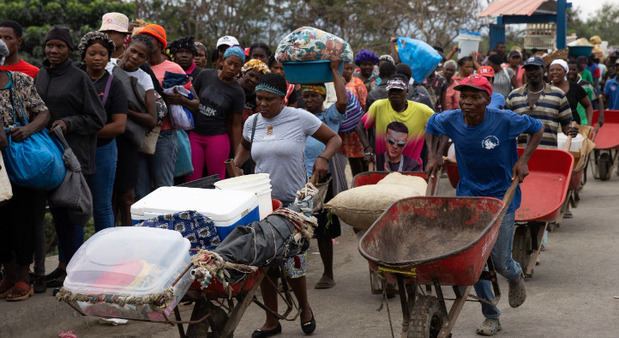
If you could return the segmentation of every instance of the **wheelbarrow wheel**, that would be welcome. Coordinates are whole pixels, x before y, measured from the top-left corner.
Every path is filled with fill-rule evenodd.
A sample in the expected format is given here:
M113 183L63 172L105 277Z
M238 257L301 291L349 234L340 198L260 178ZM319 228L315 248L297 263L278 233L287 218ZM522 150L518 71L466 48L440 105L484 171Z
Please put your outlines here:
M517 225L514 234L512 253L513 259L519 263L523 271L525 271L529 262L532 250L532 239L528 224L521 225Z
M440 309L439 300L433 296L427 296L417 295L411 314L411 320L408 331L408 338L428 338L437 337L446 320Z
M612 160L610 154L607 152L602 152L599 157L598 162L598 170L599 178L603 181L609 180L612 173L611 174Z

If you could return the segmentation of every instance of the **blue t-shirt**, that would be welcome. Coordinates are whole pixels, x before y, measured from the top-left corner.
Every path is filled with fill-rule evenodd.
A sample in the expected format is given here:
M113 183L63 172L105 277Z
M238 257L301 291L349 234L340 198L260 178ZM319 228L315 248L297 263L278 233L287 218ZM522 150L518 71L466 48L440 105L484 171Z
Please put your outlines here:
M434 115L428 120L426 132L435 135L446 135L454 141L460 179L457 188L457 196L484 196L502 199L506 191L511 184L512 169L518 158L516 137L523 133L533 134L542 128L541 122L527 115L519 115L511 111L486 108L484 121L476 126L467 126L464 121L463 115L460 109L448 111ZM507 212L512 213L520 206L521 198L521 193L519 187Z
M305 166L308 179L312 176L313 167L314 163L320 154L325 150L326 146L320 141L310 136L306 139L305 148ZM331 129L336 133L339 131L340 126L346 115L339 112L336 107L335 102L325 111L319 114L315 115L317 117Z
M489 105L487 107L501 110L504 109L505 105L505 97L501 94L494 92L493 92L491 97L491 101Z
M609 101L607 109L614 110L619 110L619 83L617 80L617 76L612 79L607 81L605 85L604 92L604 94L609 96Z

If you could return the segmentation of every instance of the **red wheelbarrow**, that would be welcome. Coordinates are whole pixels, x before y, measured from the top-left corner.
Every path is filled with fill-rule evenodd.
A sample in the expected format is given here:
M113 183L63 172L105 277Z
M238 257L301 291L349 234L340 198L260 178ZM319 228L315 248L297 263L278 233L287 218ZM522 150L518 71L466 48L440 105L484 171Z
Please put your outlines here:
M360 240L359 251L369 262L372 269L387 281L398 285L403 315L402 337L448 337L472 287L481 278L491 280L495 291L495 305L500 296L496 275L489 255L497 239L499 227L517 186L516 181L508 190L503 201L494 198L476 197L415 197L397 201L370 227ZM441 286L452 286L456 297L448 313ZM436 295L426 294L422 285L426 286L426 290L433 288ZM489 271L482 271L488 261Z
M532 277L534 268L541 249L542 238L549 223L560 221L562 207L566 198L571 179L574 159L572 155L566 151L555 149L536 149L528 162L529 174L521 186L522 199L520 207L515 214L516 223L512 253L513 258L520 263L522 269L527 277ZM524 148L518 148L519 155L523 153Z
M376 184L390 173L385 171L370 171L357 174L353 179L353 187L359 187L359 186ZM381 279L370 269L370 282L371 292L374 294L380 294L383 292L384 286ZM420 177L428 181L426 174L423 172L403 172L400 174ZM430 194L434 195L437 192L438 180L432 180L433 183ZM390 298L392 295L393 289L392 291L391 287L388 291ZM356 233L360 232L355 229Z
M601 119L598 110L595 109L592 120L592 125L598 124L594 133L593 140L596 145L594 152L594 177L603 180L609 180L612 174L612 170L616 164L619 151L619 110L605 110Z

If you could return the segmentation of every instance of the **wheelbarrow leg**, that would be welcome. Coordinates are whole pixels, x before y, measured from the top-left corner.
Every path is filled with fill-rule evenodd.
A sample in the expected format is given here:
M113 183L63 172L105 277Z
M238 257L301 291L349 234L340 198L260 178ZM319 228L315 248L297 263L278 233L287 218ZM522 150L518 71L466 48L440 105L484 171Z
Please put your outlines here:
M192 338L197 337L206 337L208 333L209 329L209 320L205 320L199 323L193 323L188 325L186 335L181 335L181 337L188 337ZM191 321L196 321L203 317L210 312L208 301L201 297L194 302L194 307L191 316ZM181 329L179 328L179 334Z
M530 224L532 233L532 247L533 251L531 255L524 271L527 278L531 278L536 264L537 259L541 251L542 244L542 240L548 223L534 223Z
M266 274L268 273L268 267L263 269L262 274L257 278L253 287L246 293L242 296L239 297L236 305L229 314L229 317L225 324L225 325L221 332L221 337L232 337L234 332L240 321L244 313L247 308L253 301L254 296Z
M409 325L410 321L410 311L409 304L405 286L404 285L403 277L398 274L396 275L399 292L402 311L403 318L402 327L402 332L401 337L406 338L408 334Z
M458 292L456 292L456 298L450 309L447 319L444 323L438 335L439 338L447 338L450 334L461 311L463 306L466 301L471 290L472 286L468 285L470 286L466 286L462 292ZM461 291L459 286L454 288L454 292L458 288L459 291Z

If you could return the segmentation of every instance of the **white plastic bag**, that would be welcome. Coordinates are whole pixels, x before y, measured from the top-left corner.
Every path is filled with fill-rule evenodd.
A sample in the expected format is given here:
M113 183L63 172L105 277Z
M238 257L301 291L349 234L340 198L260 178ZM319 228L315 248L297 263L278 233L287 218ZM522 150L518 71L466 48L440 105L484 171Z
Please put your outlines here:
M192 114L187 109L180 105L175 104L171 104L169 107L170 118L172 126L176 129L185 130L190 130L194 128L194 122ZM173 87L167 88L162 91L167 94L173 94L177 93L182 95L191 99L193 98L193 94L187 89L182 86L177 85Z

